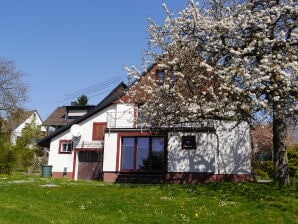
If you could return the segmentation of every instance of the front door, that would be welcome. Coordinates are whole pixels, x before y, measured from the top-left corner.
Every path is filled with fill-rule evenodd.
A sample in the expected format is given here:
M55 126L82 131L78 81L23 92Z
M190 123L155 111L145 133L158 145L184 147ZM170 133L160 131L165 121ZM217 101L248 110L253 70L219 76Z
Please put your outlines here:
M164 156L165 142L164 137L153 137L122 137L122 147L121 170L124 171L163 171L164 163Z
M88 180L97 179L102 179L102 151L79 151L78 154L78 179Z

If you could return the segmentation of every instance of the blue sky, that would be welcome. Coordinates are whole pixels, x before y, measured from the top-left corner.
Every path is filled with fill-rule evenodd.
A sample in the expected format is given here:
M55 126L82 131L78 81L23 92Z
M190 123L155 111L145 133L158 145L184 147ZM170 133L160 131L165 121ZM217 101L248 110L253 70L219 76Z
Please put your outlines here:
M147 49L148 37L146 30L148 26L148 17L159 23L166 17L161 4L165 2L174 13L183 9L187 2L186 0L105 0L0 0L0 26L1 30L0 41L0 56L14 61L18 70L26 74L24 80L29 86L29 101L23 106L27 109L36 109L44 120L58 106L69 105L72 100L64 101L65 95L116 78L127 82L124 66L141 65L143 52ZM97 104L107 93L101 94L100 90L90 95L89 104ZM113 87L104 88L105 92Z

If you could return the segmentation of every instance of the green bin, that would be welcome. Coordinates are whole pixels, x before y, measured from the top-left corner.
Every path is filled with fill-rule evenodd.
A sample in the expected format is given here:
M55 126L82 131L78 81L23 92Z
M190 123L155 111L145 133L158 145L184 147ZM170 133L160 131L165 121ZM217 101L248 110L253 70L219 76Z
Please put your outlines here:
M42 177L51 177L52 175L52 165L42 165Z

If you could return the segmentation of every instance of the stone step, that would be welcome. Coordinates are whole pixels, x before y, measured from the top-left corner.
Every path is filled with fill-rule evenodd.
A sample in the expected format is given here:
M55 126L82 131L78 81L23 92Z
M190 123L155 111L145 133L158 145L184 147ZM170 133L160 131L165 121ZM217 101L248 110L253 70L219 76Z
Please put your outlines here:
M163 175L159 173L153 174L155 173L120 173L117 178L116 181L116 183L142 183L155 184L162 183L163 181Z

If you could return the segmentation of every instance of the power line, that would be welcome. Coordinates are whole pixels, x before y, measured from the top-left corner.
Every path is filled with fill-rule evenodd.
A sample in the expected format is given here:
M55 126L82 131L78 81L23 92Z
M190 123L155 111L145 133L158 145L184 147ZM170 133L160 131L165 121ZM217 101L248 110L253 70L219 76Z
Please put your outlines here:
M116 77L114 77L108 80L91 86L74 92L66 94L63 96L64 98L71 97L74 95L76 95L88 92L95 90L99 90L98 89L103 87L107 85L108 84L118 82L122 79L118 76Z
M66 94L61 97L63 99L59 102L71 101L69 100L76 99L82 95L86 95L90 98L100 95L109 91L110 91L111 87L120 82L121 80L120 76L116 76L106 81L93 85L89 87ZM90 96L91 94L98 93L96 92L100 92L100 93ZM105 89L109 89L108 88L110 89L108 90ZM103 91L103 90L107 90L105 91Z

